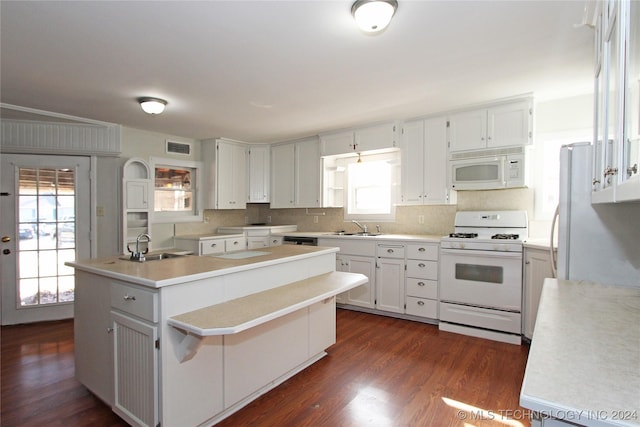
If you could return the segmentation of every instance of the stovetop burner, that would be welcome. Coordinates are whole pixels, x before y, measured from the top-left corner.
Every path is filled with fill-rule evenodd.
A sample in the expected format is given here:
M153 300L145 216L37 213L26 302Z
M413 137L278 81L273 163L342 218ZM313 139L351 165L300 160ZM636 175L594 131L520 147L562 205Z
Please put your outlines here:
M519 235L517 234L496 234L492 236L491 239L506 239L515 240L519 239Z
M449 236L451 238L474 238L478 237L478 234L476 233L463 233L457 232L459 233L450 233Z

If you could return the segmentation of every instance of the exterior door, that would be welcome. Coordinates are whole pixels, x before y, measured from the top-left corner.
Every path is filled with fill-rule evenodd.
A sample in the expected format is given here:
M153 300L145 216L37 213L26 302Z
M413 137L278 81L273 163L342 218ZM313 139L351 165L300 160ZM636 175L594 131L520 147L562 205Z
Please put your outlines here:
M90 257L90 157L3 154L1 162L1 204L0 233L2 237L0 262L1 290L1 321L3 325L60 319L73 317L74 285L74 270L64 265L65 261Z

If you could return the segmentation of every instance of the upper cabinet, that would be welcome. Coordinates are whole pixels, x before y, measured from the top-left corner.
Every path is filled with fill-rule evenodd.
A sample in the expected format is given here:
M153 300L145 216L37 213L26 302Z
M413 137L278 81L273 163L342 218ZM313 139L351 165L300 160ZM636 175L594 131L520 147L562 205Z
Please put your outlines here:
M533 103L531 97L490 107L451 114L449 120L449 148L450 152L475 150L513 146L519 146L532 143L533 131Z
M207 173L206 190L207 198L206 209L245 209L247 198L247 145L233 141L217 139L203 142L203 156Z
M402 190L401 203L405 205L440 204L456 203L455 192L449 189L447 182L447 118L443 116L421 120L417 120L405 122L402 127L401 149L402 155Z
M397 147L397 127L396 123L386 123L358 129L334 133L326 134L320 136L321 148L321 156L328 156L348 154L387 149Z
M271 208L298 208L319 207L321 191L320 150L318 137L280 144L272 144L271 149Z
M596 23L595 50L595 91L594 156L593 190L592 199L593 203L608 203L640 200L640 176L639 172L640 150L640 2L624 0L620 1L599 2Z
M131 158L123 165L123 244L123 253L127 254L127 245L135 244L138 235L144 233L149 233L150 229L150 212L153 200L150 196L151 180L151 169L149 165L145 160L137 158Z
M268 203L270 194L270 146L266 144L262 145L251 145L248 149L248 203Z

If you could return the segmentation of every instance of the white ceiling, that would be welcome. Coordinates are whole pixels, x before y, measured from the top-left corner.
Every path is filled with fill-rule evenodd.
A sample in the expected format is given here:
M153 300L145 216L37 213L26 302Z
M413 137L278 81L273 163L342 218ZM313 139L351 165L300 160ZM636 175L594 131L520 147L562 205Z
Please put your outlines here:
M0 5L0 99L2 103L55 112L196 139L224 137L250 142L272 142L317 134L324 131L389 120L416 117L530 92L540 101L592 92L593 29L582 25L586 1L399 1L399 8L389 27L381 35L366 35L356 28L350 14L351 1L93 1L71 2L1 0ZM145 115L135 101L139 96L155 96L168 100L167 110L160 116Z

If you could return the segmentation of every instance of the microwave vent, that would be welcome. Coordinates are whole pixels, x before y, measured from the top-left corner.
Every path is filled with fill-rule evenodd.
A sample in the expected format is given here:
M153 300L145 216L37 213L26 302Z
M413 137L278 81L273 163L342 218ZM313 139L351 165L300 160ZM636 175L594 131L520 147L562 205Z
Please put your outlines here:
M458 152L450 153L450 160L457 160L474 158L487 157L516 154L525 154L525 146L514 146L516 147L511 147L491 149L485 149L481 150L471 151Z
M191 149L191 144L179 142L167 141L166 144L166 152L169 153L179 154L186 155L190 155Z

